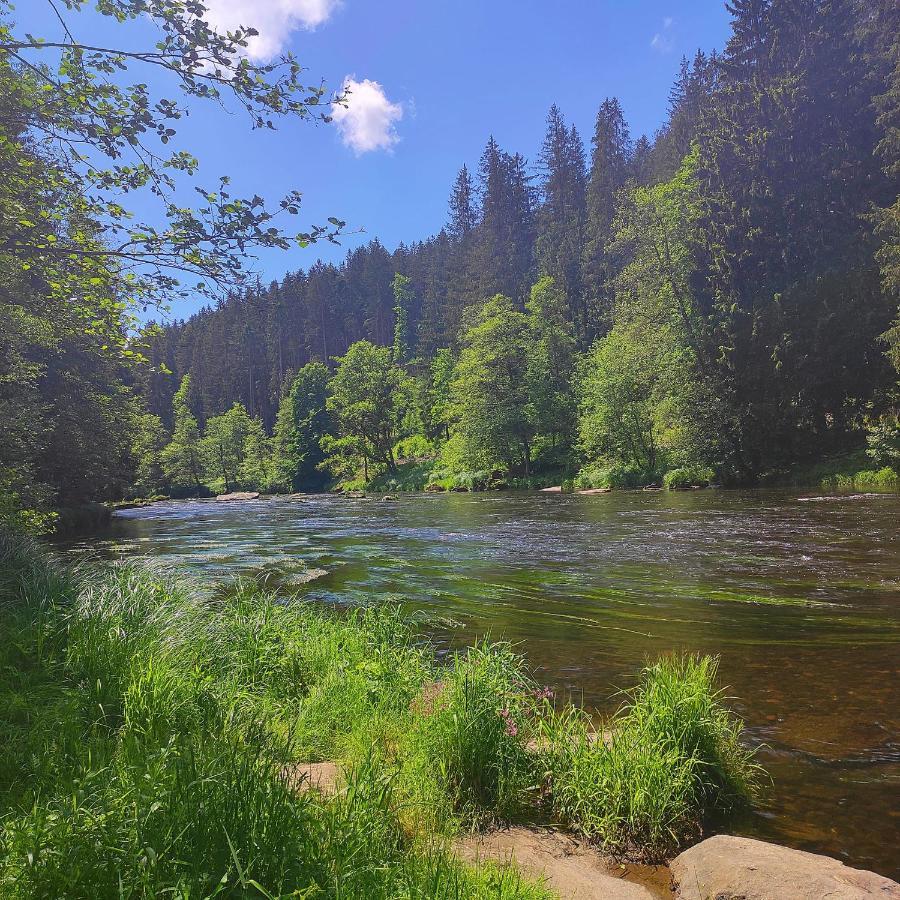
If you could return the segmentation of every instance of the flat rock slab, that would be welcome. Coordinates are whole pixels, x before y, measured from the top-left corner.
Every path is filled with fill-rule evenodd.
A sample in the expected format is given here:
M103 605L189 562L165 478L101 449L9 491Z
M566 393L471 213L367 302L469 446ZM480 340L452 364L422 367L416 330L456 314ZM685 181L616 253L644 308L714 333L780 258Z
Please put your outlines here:
M610 493L613 489L606 487L602 488L597 488L578 490L577 493L583 495L589 495Z
M216 496L216 501L228 501L251 500L259 499L260 495L259 492L232 492Z
M552 486L550 487L546 487L539 490L542 492L549 492L558 493L562 492L562 486Z
M588 844L569 835L552 830L521 827L512 828L460 838L454 844L457 855L470 864L486 861L514 864L525 876L535 879L544 878L547 886L556 891L563 900L654 900L671 896L668 871L663 867L620 866L604 858Z
M747 838L721 835L707 839L682 853L669 864L679 900L811 900L863 900L868 897L896 900L900 897L900 884L871 872L851 868L832 858Z

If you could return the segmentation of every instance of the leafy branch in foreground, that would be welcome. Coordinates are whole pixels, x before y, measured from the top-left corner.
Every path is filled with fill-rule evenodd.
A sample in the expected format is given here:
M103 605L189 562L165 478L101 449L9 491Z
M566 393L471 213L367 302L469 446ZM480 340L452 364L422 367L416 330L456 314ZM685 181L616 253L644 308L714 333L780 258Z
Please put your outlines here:
M205 21L205 7L195 0L101 0L95 11L120 23L149 19L161 34L151 48L123 49L80 40L70 19L85 8L84 0L47 1L60 28L53 40L17 32L8 19L13 4L0 0L0 74L6 99L0 108L0 133L8 188L25 200L39 171L44 188L67 201L51 204L34 215L18 214L15 203L0 216L0 252L14 257L25 272L61 262L89 278L107 278L131 298L147 304L192 291L211 294L225 291L242 282L248 257L259 249L301 247L322 239L334 241L344 223L336 218L295 232L281 226L281 218L299 214L301 194L294 190L272 206L258 196L243 198L231 194L228 177L221 177L215 189L193 185L203 200L196 208L183 203L180 196L200 165L190 152L169 148L179 121L189 113L184 101L196 99L235 103L249 115L251 127L273 129L278 118L290 116L313 122L329 122L330 101L342 102L343 97L328 98L324 84L305 84L303 68L291 54L266 64L252 61L247 54L248 40L257 34L250 26L219 34ZM159 225L135 219L126 199L137 191L152 193L160 203ZM158 96L146 82L125 77L135 69L174 89L176 97ZM187 275L193 284L181 285Z

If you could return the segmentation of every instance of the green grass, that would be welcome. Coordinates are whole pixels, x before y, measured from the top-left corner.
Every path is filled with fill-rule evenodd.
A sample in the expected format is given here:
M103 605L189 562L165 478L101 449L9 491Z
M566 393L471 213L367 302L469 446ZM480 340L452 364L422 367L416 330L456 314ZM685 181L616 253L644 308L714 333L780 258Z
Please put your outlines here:
M0 546L0 808L0 895L5 898L220 897L469 897L536 898L548 895L507 867L467 868L452 855L448 842L457 831L532 815L544 802L612 850L633 843L658 848L657 822L669 822L674 843L694 833L686 826L725 806L723 797L746 794L748 758L736 743L739 730L714 695L711 663L700 661L646 678L616 721L615 760L602 761L584 737L585 716L571 709L553 712L516 654L503 644L480 644L439 665L432 649L394 608L366 609L341 613L295 599L287 602L246 580L218 593L147 563L65 565L30 545L1 539ZM336 759L346 774L346 788L333 798L295 791L289 774L292 763ZM616 765L620 781L653 792L627 814L636 827L615 826L608 777Z
M545 776L551 783L550 803L556 815L612 851L659 862L685 844L698 838L706 828L752 798L759 771L741 742L741 723L728 712L716 687L717 661L710 657L667 657L645 669L637 685L600 735L594 735L589 720L579 710L567 709L551 715L543 725L542 748Z

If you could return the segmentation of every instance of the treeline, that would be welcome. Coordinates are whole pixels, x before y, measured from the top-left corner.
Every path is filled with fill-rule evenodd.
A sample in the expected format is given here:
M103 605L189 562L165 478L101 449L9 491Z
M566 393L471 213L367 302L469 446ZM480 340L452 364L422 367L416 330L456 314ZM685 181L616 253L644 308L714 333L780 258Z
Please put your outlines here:
M636 484L669 480L750 483L805 462L868 444L876 464L900 467L896 365L900 364L900 10L893 0L732 0L732 34L723 52L685 60L671 92L667 123L654 138L633 140L617 99L603 101L588 145L555 105L549 112L545 139L533 163L489 140L476 168L462 167L451 189L448 224L437 236L390 252L376 241L349 254L340 266L321 263L271 285L236 290L189 320L135 334L127 310L177 292L170 272L188 270L208 282L236 276L248 247L289 245L258 199L233 199L226 184L201 193L208 207L190 212L170 203L167 231L130 221L118 195L150 184L165 198L168 170L191 173L195 164L185 154L116 162L150 132L169 142L179 107L161 101L150 114L143 95L107 78L111 59L71 47L50 80L14 56L46 45L29 38L16 41L0 22L0 133L6 177L0 180L0 511L40 525L54 505L228 483L297 490L387 476L401 484L414 461L410 484L514 483L514 478L579 478L583 484ZM220 59L241 57L164 9L153 12L175 36L165 51L193 97L209 96L198 55L211 45ZM251 79L223 74L217 84L260 113L313 115L318 94L298 102L295 68L269 93L257 86L276 76L263 66ZM84 144L114 160L105 170L84 163ZM130 18L144 16L139 0L117 0ZM300 389L315 393L315 403L295 402ZM291 194L280 208L296 213L298 198ZM327 231L296 235L303 246ZM56 150L66 135L73 154Z
M610 97L599 108L589 150L556 105L548 112L546 137L534 165L489 139L474 176L463 166L452 188L447 225L435 238L389 252L377 241L350 253L340 266L323 264L237 297L164 330L153 342L153 360L171 371L151 373L144 388L149 408L171 429L171 397L186 372L192 377L192 410L201 423L239 402L270 431L296 371L316 360L340 374L343 355L360 340L391 350L397 367L393 441L421 437L420 453L440 456L435 468L469 472L495 469L517 477L540 471L582 473L583 482L651 482L673 467L713 472L725 482L750 483L803 461L859 447L868 428L877 464L897 463L896 392L898 265L898 176L900 172L898 42L900 15L894 3L739 0L732 4L733 34L723 52L685 60L670 96L669 120L653 140L632 141L620 102ZM447 374L448 410L435 425L420 398L433 390L435 365ZM389 455L373 442L355 454L359 472L391 468ZM345 460L334 471L348 477L353 465Z

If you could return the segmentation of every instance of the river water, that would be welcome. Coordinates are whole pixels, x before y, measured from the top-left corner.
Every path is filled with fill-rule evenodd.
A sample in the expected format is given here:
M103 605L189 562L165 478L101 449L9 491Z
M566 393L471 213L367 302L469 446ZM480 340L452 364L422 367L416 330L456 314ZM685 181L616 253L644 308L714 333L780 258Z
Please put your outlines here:
M549 686L594 710L609 711L619 702L613 689L628 686L645 660L677 648L718 654L731 706L746 721L747 735L771 777L755 810L734 830L844 859L847 863L897 877L900 867L900 495L842 495L708 490L682 493L620 492L594 496L527 493L407 495L395 502L320 496L241 503L173 502L120 513L106 532L67 546L116 555L149 555L213 579L266 572L274 585L295 588L314 600L345 603L397 600L429 617L433 634L444 644L462 644L484 635L513 641Z

